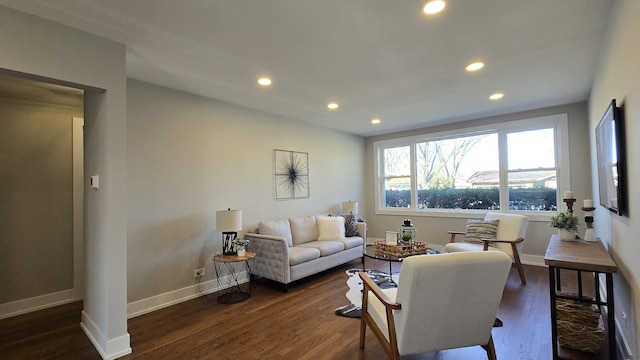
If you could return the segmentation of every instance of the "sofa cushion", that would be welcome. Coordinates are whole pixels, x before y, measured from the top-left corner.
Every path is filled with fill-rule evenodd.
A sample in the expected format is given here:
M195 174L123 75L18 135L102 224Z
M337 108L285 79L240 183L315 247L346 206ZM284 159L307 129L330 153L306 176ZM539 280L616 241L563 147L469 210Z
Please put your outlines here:
M344 239L345 237L344 218L340 216L337 217L320 216L316 217L318 229L318 240L320 241L333 240Z
M364 242L363 238L356 236L354 237L348 237L344 239L340 239L339 241L340 241L345 245L345 249L348 249L353 248L358 246L362 246Z
M345 237L348 237L359 236L357 222L356 216L353 214L343 214L342 217L344 217L345 229Z
M469 243L482 244L484 243L480 239L487 238L495 239L497 231L499 220L483 220L469 219L467 223L464 241Z
M290 247L289 251L290 256L289 257L290 266L293 266L319 258L321 254L320 250L310 247L306 247L299 246L295 247Z
M280 219L278 220L264 220L259 222L258 228L258 232L261 234L284 237L289 247L293 246L291 230L289 220L285 219Z
M312 241L318 240L318 228L315 216L306 216L304 217L290 218L289 221L291 229L292 238L292 242L294 246Z
M344 250L346 245L341 241L335 241L324 240L320 241L315 241L302 244L296 247L300 247L313 248L319 250L321 256L328 256L339 252Z

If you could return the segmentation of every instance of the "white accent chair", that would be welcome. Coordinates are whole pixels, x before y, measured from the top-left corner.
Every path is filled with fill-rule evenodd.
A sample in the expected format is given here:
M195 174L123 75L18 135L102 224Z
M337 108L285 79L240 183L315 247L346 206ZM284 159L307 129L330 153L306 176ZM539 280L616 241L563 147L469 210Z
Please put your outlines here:
M364 283L360 335L360 347L364 348L366 327L370 327L390 359L396 360L402 355L417 354L442 350L479 345L483 347L491 360L497 359L491 333L512 260L506 254L498 252L462 252L434 255L420 255L412 256L404 260L401 266L398 288L381 289L363 272L359 273Z
M482 239L484 244L480 244L463 242L456 242L456 235L465 235L465 232L455 231L447 231L451 236L450 243L445 245L445 252L478 251L500 251L505 253L511 257L514 266L518 271L522 284L526 285L526 280L519 253L520 253L526 233L529 221L528 217L522 215L490 212L486 214L484 220L499 220L497 231L496 235L494 239Z

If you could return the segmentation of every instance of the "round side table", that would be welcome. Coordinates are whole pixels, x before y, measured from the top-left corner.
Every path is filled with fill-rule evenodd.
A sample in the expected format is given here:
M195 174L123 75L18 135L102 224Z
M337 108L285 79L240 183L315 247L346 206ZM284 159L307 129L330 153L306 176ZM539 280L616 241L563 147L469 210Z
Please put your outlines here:
M213 258L214 265L218 286L218 303L231 304L243 301L250 297L251 261L256 257L256 253L247 251L244 256L216 254ZM240 276L246 273L246 279Z

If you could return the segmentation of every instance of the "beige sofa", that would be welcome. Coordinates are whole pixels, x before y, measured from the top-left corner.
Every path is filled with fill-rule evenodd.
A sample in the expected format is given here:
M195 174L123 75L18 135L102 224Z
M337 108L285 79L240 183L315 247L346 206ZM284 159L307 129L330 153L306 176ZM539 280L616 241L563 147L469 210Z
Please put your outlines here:
M363 249L366 243L366 222L356 222L354 217L350 215L340 216L328 216L320 215L274 220L265 220L260 222L257 229L246 233L245 237L250 241L250 248L257 254L252 269L252 275L269 279L281 283L285 292L291 282L351 261L363 258Z

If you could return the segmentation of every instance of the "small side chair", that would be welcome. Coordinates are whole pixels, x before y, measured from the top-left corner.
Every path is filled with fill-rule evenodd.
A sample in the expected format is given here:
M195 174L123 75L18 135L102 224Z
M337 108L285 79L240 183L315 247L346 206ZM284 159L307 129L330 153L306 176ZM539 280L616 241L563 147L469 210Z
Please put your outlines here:
M363 272L359 273L364 283L360 332L360 347L364 348L367 326L371 329L390 359L397 360L403 355L418 354L435 351L479 345L486 351L490 360L496 360L496 355L492 334L492 330L512 260L506 254L498 252L461 252L435 255L416 255L405 259L401 266L398 288L381 289Z
M497 224L497 230L494 226L494 232L489 231L483 234L482 231L475 233L475 240L471 240L472 237L470 233L472 227L476 229L483 224L469 220L467 224L467 231L463 232L459 231L447 231L451 235L450 242L445 245L446 252L481 251L498 251L503 252L510 256L514 266L518 271L522 284L526 285L526 280L519 253L522 247L529 222L529 218L523 215L491 212L486 214L483 222L488 225L491 223ZM456 235L465 235L463 241L456 241Z

